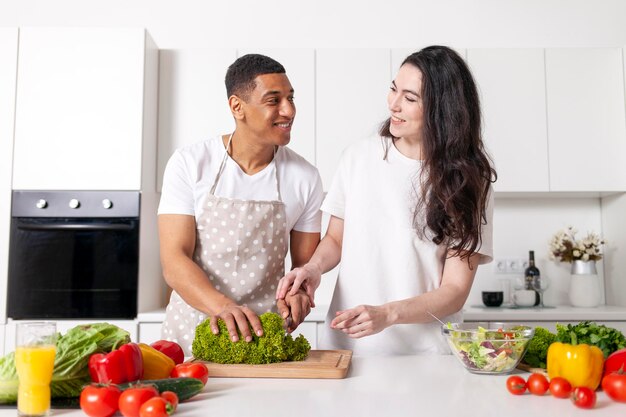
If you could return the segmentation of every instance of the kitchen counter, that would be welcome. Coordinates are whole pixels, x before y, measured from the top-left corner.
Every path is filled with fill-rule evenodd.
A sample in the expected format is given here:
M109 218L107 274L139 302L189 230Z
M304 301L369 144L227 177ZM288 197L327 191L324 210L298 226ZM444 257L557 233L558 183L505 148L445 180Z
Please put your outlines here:
M509 307L487 307L482 306L467 306L463 309L464 321L543 321L566 322L576 322L585 320L598 322L617 321L626 321L626 307L618 306L600 306L593 308L578 308L570 306L557 306L553 308L537 308L535 307L523 308L513 306Z
M554 398L548 395L541 397L531 395L515 396L508 393L505 386L507 375L496 376L472 374L464 369L452 355L437 356L354 357L347 378L339 380L323 380L210 378L203 392L193 399L180 405L174 416L186 417L235 416L301 417L326 415L337 416L404 416L427 415L458 416L487 416L498 415L510 417L545 416L613 416L623 414L626 410L626 404L613 402L602 392L598 391L598 402L594 410L578 409L568 400ZM85 416L80 410L53 410L52 416L74 417ZM15 417L15 410L1 409L0 417ZM522 377L528 377L527 373L519 372Z

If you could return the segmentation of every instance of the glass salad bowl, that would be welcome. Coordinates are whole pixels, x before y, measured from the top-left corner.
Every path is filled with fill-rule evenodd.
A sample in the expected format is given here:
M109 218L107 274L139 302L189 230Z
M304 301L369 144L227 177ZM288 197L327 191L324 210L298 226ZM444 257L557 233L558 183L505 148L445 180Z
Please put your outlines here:
M449 323L442 327L442 333L447 340L451 350L467 370L474 373L483 374L505 374L511 372L518 364L525 354L529 340L534 336L534 329L527 326L508 323L489 323L489 326L482 327L475 323Z

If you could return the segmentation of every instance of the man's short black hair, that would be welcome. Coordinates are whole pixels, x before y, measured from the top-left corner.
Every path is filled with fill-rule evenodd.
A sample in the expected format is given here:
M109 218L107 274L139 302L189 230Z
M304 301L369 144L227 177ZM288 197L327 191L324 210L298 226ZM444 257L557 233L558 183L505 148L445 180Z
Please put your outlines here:
M249 94L256 88L255 78L260 75L267 74L286 73L285 68L280 63L269 57L258 54L247 54L240 57L229 66L225 77L225 81L227 96L237 95L244 100L248 100Z

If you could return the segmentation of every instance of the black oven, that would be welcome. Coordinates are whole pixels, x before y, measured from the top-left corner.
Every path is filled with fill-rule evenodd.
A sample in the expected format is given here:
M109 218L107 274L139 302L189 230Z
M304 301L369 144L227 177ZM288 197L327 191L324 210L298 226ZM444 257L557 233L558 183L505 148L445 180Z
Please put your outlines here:
M7 316L14 319L131 319L137 316L140 193L132 191L13 191L12 203L9 261Z

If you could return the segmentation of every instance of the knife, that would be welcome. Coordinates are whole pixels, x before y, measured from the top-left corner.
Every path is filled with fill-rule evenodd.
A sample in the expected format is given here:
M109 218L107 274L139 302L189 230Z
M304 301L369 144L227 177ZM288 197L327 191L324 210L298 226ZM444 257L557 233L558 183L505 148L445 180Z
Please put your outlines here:
M285 330L285 334L289 334L289 330L293 322L293 320L290 312L289 315L284 319L283 324L283 329Z

